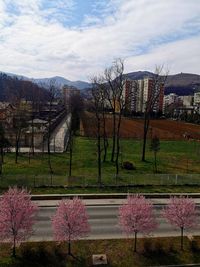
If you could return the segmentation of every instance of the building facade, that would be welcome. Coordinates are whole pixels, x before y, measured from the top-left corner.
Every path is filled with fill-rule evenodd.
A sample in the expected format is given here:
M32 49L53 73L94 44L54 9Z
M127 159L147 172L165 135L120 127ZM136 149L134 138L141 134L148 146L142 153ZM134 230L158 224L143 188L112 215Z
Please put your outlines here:
M128 110L131 112L144 113L147 106L153 112L157 113L160 112L162 113L163 109L164 89L164 85L161 83L157 85L155 85L154 80L150 78L144 78L146 79L138 80L131 80L129 79L125 80L124 87L124 93L126 108Z
M69 105L70 99L73 96L80 95L80 90L73 86L70 86L64 85L62 89L63 95L64 105L67 106Z

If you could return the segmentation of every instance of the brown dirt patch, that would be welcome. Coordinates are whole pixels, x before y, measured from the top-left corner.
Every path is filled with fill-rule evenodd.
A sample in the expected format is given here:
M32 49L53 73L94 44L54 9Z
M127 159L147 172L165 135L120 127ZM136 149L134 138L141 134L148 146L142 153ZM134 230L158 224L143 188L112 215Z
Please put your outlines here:
M200 125L198 125L177 121L161 119L155 119L150 121L150 126L148 136L150 138L156 134L160 139L165 140L182 140L187 139L191 140L193 139L200 140ZM141 139L143 135L143 119L131 119L123 117L121 123L120 136L123 138L130 138ZM96 123L95 116L91 113L85 113L81 121L81 135L85 136L94 137L96 136ZM112 137L112 116L107 114L106 121L106 129L108 137Z

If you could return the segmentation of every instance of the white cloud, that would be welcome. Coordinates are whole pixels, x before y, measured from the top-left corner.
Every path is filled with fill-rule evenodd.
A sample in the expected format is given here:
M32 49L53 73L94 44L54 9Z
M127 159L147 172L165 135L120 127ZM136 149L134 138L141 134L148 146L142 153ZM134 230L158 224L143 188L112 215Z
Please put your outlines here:
M148 70L154 71L156 65L163 65L165 69L170 71L170 74L174 74L179 72L194 73L199 73L199 67L200 49L199 51L200 36L199 36L184 40L178 41L160 46L153 49L147 54L134 57L130 57L126 59L126 72L149 69Z
M128 0L110 0L102 7L106 16L86 16L81 27L70 27L62 23L60 18L65 10L67 18L72 17L76 2L67 0L53 1L44 11L44 0L7 0L0 3L0 70L35 77L44 77L56 75L61 75L71 79L85 79L93 73L100 72L117 57L126 58L126 70L131 71L142 69L153 70L156 64L167 64L172 72L179 72L183 71L200 73L199 52L198 44L200 43L200 20L198 16L200 12L200 6L196 0ZM5 10L10 1L18 9L18 13ZM98 0L95 8L100 8L99 3L106 2ZM115 13L110 14L111 10Z

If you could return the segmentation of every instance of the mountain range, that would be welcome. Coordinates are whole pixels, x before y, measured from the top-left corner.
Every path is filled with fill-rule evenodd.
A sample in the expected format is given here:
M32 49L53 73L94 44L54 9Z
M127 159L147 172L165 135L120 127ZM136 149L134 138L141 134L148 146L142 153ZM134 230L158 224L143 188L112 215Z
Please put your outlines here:
M25 76L13 74L14 73L4 73L7 75L13 77L17 77L18 79L30 81L35 83L44 87L48 87L49 84L54 80L57 86L57 87L62 88L63 86L64 85L73 86L81 90L86 88L91 87L91 84L87 82L83 81L71 81L65 78L59 76L55 76L50 78L29 78Z
M179 74L172 75L168 75L165 86L165 94L173 93L177 93L179 95L192 95L195 91L200 90L200 75L196 74L183 73L179 73ZM52 82L50 81L55 81L55 82L60 89L64 85L73 86L81 90L90 88L91 87L91 83L83 81L71 81L65 78L58 76L53 77L49 78L39 78L41 79L30 78L10 73L6 73L7 75L12 77L16 77L19 79L33 82L40 86L41 85L48 88L48 85ZM138 79L142 79L146 77L151 77L154 75L152 72L144 71L139 71L135 72L131 72L124 75L127 78L138 80Z

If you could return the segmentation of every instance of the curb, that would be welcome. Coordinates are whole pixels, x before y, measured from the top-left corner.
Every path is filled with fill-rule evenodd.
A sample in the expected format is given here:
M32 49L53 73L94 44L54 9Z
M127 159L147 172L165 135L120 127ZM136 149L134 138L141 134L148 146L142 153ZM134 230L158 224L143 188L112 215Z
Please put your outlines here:
M147 266L150 267L191 267L195 266L193 267L197 266L200 267L200 263L196 264L189 264L175 265L166 265L152 266Z
M126 193L119 193L114 194L57 194L37 195L31 195L31 199L34 200L55 200L70 199L76 197L83 199L122 199L127 198L128 194ZM186 196L193 198L200 198L200 193L155 193L146 193L142 194L144 197L153 199L160 198L166 199L172 197L176 196L177 197L183 196L188 197Z

